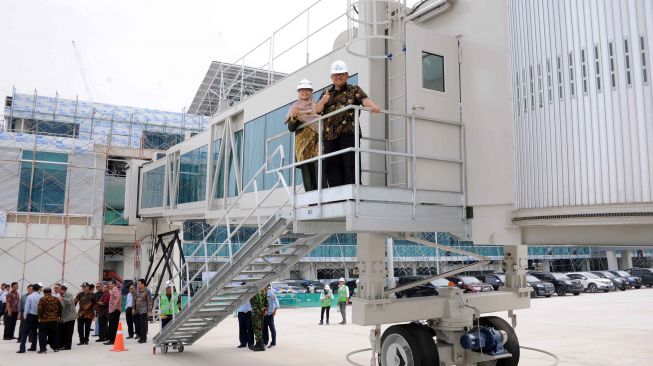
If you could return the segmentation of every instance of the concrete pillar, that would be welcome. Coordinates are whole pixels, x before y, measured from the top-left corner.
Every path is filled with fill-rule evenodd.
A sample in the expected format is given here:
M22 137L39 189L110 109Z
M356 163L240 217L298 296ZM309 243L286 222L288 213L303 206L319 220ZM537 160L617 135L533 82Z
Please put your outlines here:
M633 263L632 258L634 254L632 250L628 250L624 251L621 251L621 257L619 260L619 268L622 269L632 268L633 267Z
M619 268L617 257L615 252L611 250L607 250L609 251L606 251L606 255L608 264L608 270L618 270Z
M540 263L540 269L541 271L550 272L551 270L551 261L549 260L541 260L537 261Z

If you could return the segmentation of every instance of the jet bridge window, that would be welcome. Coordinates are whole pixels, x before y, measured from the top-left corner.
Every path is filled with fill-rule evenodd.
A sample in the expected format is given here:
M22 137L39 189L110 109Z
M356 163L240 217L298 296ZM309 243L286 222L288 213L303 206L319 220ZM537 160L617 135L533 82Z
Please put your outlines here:
M423 88L444 92L445 91L444 74L444 57L439 55L429 53L422 51L422 74Z

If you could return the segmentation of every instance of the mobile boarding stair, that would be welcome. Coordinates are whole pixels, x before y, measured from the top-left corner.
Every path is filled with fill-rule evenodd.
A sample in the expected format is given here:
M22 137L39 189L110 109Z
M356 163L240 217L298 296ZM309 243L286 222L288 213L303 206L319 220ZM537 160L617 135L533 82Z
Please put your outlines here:
M248 301L261 289L297 262L325 240L330 234L304 235L294 235L290 238L284 238L284 242L293 241L289 243L282 243L282 237L292 229L293 221L293 212L287 199L270 217L262 218L259 214L259 206L264 204L275 189L283 187L287 193L288 189L282 174L278 172L275 184L249 213L240 218L241 222L235 227L231 226L229 213L234 211L242 195L237 197L225 211L222 219L218 220L197 248L189 257L197 257L200 250L204 248L204 265L192 275L189 266L191 262L186 262L173 275L172 281L176 283L181 280L182 285L179 293L188 295L188 302L165 328L153 338L155 351L158 346L162 353L167 353L169 346L173 346L182 353L185 345L191 345L223 320L234 313L243 302ZM232 252L232 240L240 228L255 221L256 230L236 253ZM220 225L227 226L227 237L210 255L207 251L207 240ZM208 271L210 261L217 259L227 259L211 278L201 278L202 271ZM267 171L268 159L255 176L241 191L245 192L252 188L256 190L256 179ZM283 147L279 146L269 157L283 155ZM200 280L202 284L199 290L193 291L190 286ZM218 253L229 252L226 258Z

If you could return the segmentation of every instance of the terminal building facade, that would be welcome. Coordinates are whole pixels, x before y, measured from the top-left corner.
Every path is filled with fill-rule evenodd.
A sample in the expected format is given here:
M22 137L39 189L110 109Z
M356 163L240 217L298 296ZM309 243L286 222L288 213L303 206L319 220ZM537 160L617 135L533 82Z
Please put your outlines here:
M109 270L126 279L142 276L158 234L178 228L186 261L202 264L206 259L193 253L206 241L209 252L225 240L224 226L209 235L216 219L206 213L228 206L243 192L252 201L255 192L244 189L275 147L283 146L287 157L292 154L291 136L269 141L286 130L283 120L295 96L295 83L307 77L316 85L315 98L328 84L328 65L339 58L349 64L351 84L357 84L389 109L405 111L409 102L391 87L387 92L380 82L405 55L406 44L389 42L378 54L394 53L394 61L383 64L376 60L352 56L350 51L372 54L377 44L364 51L338 41L342 35L334 34L334 49L303 67L282 72L213 61L189 109L191 115L16 93L6 98L4 130L0 134L3 173L0 179L0 237L3 281L21 279L26 283L63 281L76 286ZM516 223L537 234L538 218L570 214L548 211L563 205L593 206L650 202L650 182L644 169L653 160L639 154L651 132L651 21L644 10L624 6L620 25L605 29L603 20L614 4L602 1L587 7L562 7L551 1L540 7L531 2L506 1L504 5L441 1L453 4L444 16L424 21L423 26L443 33L442 43L420 53L418 84L444 103L455 102L454 117L463 107L468 136L485 133L496 146L467 146L467 159L478 162L506 157L517 165L516 176L509 166L499 167L485 177L470 176L466 202L475 209L478 232L486 225L477 219L487 213L516 211ZM552 238L552 247L540 238L540 245L528 247L531 268L565 271L650 266L651 252L636 247L595 249L570 240L567 247L563 238ZM333 235L282 276L289 278L331 279L357 277L357 234L344 232ZM394 276L435 274L473 260L462 255L398 240L389 245L394 257ZM427 240L466 249L496 260L481 270L499 270L505 236L488 234L474 238L434 230L419 234ZM515 125L516 143L505 136L495 136L492 128L478 128L488 110L493 111L492 123ZM379 177L370 172L362 175L363 184L400 184L408 168ZM492 28L470 30L457 39L458 27L452 19L491 19ZM381 138L389 136L370 119L362 120L364 135ZM237 251L252 233L246 226L235 237L231 250ZM256 178L259 190L271 189L274 180L271 174ZM609 140L609 129L627 131L628 142ZM627 146L641 164L620 164ZM600 154L606 164L588 165L588 155ZM501 187L512 180L521 182L514 193ZM498 66L491 73L477 64L481 60ZM584 13L593 23L580 26L569 19L583 19ZM444 90L445 80L458 80L457 88ZM552 26L566 30L557 38L551 38ZM368 171L379 170L372 159L363 163ZM563 155L552 146L576 146ZM496 191L500 204L485 202ZM562 23L544 24L544 19L566 19ZM545 121L556 121L555 130L544 128ZM590 119L597 122L596 129L583 128ZM214 257L216 269L226 258ZM411 30L418 38L422 29ZM284 176L291 182L290 170Z

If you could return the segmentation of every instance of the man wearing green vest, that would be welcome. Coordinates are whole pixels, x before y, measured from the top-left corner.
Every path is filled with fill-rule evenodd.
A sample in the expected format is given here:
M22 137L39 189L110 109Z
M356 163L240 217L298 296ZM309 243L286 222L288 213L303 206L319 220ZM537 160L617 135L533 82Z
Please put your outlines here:
M324 288L323 292L320 296L321 310L321 316L319 325L324 325L324 316L326 312L326 324L329 325L329 312L332 304L333 296L332 292L328 284Z
M165 292L162 292L159 297L160 299L160 316L162 324L162 328L164 327L172 320L173 316L177 315L181 307L180 299L178 295L174 289L173 284L169 282L166 287Z
M345 279L341 277L339 281L337 296L338 305L341 313L342 318L342 322L338 323L343 325L346 324L346 309L347 303L349 296L349 287L345 285Z

